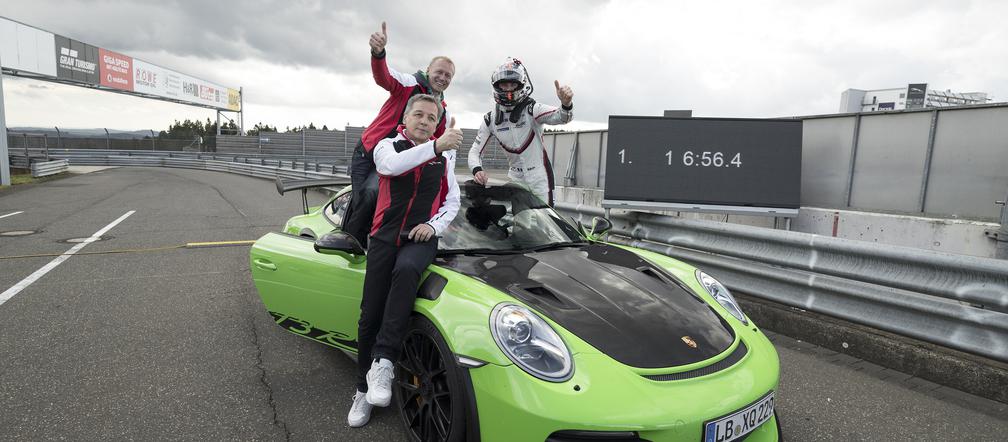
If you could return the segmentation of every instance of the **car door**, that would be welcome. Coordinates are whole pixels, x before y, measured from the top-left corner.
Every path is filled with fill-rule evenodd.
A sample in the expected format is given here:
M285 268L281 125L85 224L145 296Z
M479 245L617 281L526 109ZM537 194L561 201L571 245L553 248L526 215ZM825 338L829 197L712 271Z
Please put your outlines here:
M255 242L250 253L252 277L264 304L279 325L293 332L326 344L356 351L357 325L366 262L354 263L335 255L325 255L314 251L314 239L280 232L270 232Z

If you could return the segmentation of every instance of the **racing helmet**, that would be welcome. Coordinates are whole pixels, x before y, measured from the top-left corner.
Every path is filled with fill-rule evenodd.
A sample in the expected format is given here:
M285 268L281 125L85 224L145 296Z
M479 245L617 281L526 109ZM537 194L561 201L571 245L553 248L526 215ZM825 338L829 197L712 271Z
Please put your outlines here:
M496 102L502 106L511 107L517 105L522 102L531 95L533 88L527 70L520 60L514 58L508 57L507 61L496 69L491 77L491 82L494 91L493 95ZM518 87L511 91L505 91L499 86L505 82L512 82L517 83Z

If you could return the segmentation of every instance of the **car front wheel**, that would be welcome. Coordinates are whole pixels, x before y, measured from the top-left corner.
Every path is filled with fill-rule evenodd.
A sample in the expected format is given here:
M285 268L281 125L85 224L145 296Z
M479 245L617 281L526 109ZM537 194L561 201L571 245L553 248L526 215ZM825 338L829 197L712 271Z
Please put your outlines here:
M425 317L418 315L413 318L404 338L402 355L396 365L394 401L406 428L414 441L440 441L453 442L465 440L466 432L466 393L463 384L463 374L447 344L433 323Z

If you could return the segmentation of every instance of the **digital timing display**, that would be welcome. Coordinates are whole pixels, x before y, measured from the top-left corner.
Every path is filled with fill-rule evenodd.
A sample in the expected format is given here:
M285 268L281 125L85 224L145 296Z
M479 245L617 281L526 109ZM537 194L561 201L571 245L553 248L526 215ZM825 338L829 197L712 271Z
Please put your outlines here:
M802 120L781 119L679 118L611 116L609 122L604 200L623 201L797 209L800 203Z

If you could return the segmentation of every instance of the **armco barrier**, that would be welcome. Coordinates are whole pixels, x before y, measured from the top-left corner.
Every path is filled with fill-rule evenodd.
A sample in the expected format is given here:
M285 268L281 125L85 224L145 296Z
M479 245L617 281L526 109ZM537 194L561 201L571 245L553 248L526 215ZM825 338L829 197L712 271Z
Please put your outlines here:
M632 212L613 216L612 242L631 245L671 256L704 268L734 290L791 306L828 315L1008 363L1008 265L1006 261L942 253L733 224L681 219L645 213ZM64 159L73 165L181 167L234 173L262 178L348 178L346 165L294 158L132 151L93 151L50 151L50 157ZM605 213L600 208L560 203L556 209L585 223Z
M60 150L48 151L50 158L58 159L74 166L137 166L186 168L227 172L268 179L279 178L328 178L337 177L349 179L345 161L326 157L239 155L204 153L145 151L100 150L82 149L78 150ZM14 167L27 167L29 156L11 156L11 162ZM42 152L29 152L31 164L38 164L44 161Z
M31 172L33 177L40 177L52 175L64 172L68 170L69 164L67 160L63 159L62 160L58 160L43 162L33 162L31 165Z
M1008 362L1008 261L966 256L733 224L681 219L645 213L631 212L613 216L612 242L639 247L677 258L702 268L720 279L730 289L783 304L819 313L998 360ZM559 203L556 209L587 224L595 216L603 216L603 209Z

